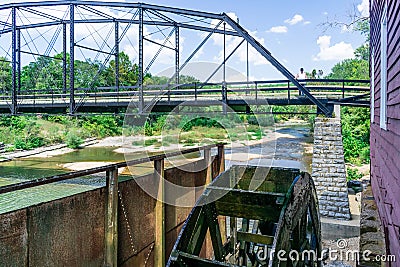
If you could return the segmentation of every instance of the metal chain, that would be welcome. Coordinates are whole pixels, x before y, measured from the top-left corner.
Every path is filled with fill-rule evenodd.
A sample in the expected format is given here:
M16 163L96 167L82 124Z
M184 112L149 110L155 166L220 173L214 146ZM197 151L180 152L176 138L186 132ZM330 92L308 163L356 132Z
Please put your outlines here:
M122 211L125 219L128 235L130 240L131 250L132 248L132 253L135 254L136 252L135 247L134 249L134 244L132 234L131 228L128 220L127 213L125 207L123 203L122 195L119 189L118 191L118 195L120 200Z

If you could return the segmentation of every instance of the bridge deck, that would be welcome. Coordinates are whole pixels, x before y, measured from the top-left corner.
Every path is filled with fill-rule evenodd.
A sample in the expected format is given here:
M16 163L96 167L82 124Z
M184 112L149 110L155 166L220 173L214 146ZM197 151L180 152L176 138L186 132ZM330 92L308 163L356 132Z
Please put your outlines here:
M180 105L203 106L220 105L223 101L234 110L240 112L249 112L249 106L255 105L259 106L268 105L313 105L312 101L304 95L294 86L287 82L286 86L282 85L282 81L278 81L274 84L269 82L254 82L244 85L244 83L231 83L225 92L219 84L194 84L149 86L144 92L144 106L154 112L168 112ZM124 112L128 106L132 107L139 106L139 92L136 87L127 87L115 92L115 88L96 88L96 90L76 89L75 95L78 113L103 112L110 112L115 113ZM357 106L369 106L369 87L365 86L344 85L355 81L340 80L343 85L330 84L331 80L324 79L304 86L308 91L324 105L335 104ZM62 93L58 90L32 90L18 95L18 112L23 113L66 113L70 106L70 94ZM0 113L10 113L11 96L3 94L0 98ZM361 81L365 84L369 81Z

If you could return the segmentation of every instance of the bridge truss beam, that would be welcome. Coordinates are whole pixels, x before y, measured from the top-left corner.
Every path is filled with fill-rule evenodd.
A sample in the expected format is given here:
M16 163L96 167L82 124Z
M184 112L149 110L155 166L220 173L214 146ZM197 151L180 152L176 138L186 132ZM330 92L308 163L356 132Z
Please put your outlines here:
M171 48L174 52L174 74L168 82L174 81L175 85L163 87L170 89L179 88L179 77L182 70L187 64L200 50L213 34L223 34L223 61L211 77L222 67L223 74L221 92L222 102L226 102L226 63L244 41L266 59L285 77L292 83L324 114L330 116L332 111L323 103L313 96L265 47L254 38L240 25L224 13L220 14L140 3L83 1L72 0L68 1L47 1L6 4L0 6L0 13L11 12L11 20L0 21L0 39L11 33L11 63L12 69L11 100L10 109L12 114L18 114L18 98L21 88L21 35L30 30L36 30L43 38L43 32L50 27L61 27L62 32L62 92L65 96L69 89L69 114L73 115L85 104L85 100L90 93L97 90L96 84L99 74L109 62L113 54L115 62L115 91L120 92L120 61L121 43L131 25L136 25L138 29L138 38L137 42L138 50L138 106L139 112L143 112L147 106L144 101L144 77L162 49ZM98 73L93 77L88 89L78 96L75 81L75 62L77 58L76 53L83 50L88 50L98 55L103 53L105 58ZM205 32L209 33L181 65L180 41L181 29ZM108 35L91 32L84 38L80 39L75 32L77 24L82 28L92 24L101 25L113 24L115 38L112 47L107 44ZM145 41L158 45L159 49L148 66L144 69L145 59ZM242 38L240 43L229 55L226 50L226 36L232 36ZM48 46L45 53L41 54L37 51L26 52L32 55L49 57L50 51L55 50L54 45L58 37L57 31ZM96 45L88 46L79 43L86 38L93 38L98 35L102 42L94 41ZM164 34L164 43L152 40L147 36L158 32ZM37 40L29 36L29 40L25 40L24 47L36 46ZM145 26L157 27L158 31L148 34L145 30ZM172 31L167 37L159 27L171 27ZM37 18L32 20L25 19L24 11ZM49 15L48 8L52 10L60 9L65 11ZM175 45L168 39L175 33ZM69 67L67 56L67 45L69 45ZM249 67L247 62L246 66L247 78L249 75ZM69 87L67 85L68 73L69 70ZM122 32L118 32L120 28L124 28ZM69 25L69 37L67 30ZM126 17L132 15L131 19Z

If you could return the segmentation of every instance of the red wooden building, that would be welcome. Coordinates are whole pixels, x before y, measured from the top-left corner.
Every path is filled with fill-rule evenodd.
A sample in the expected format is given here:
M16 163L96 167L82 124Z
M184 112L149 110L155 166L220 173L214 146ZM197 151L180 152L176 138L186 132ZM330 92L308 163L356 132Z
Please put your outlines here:
M396 256L397 263L392 263L392 266L400 266L400 0L370 0L370 37L371 105L371 184L383 226L388 253Z

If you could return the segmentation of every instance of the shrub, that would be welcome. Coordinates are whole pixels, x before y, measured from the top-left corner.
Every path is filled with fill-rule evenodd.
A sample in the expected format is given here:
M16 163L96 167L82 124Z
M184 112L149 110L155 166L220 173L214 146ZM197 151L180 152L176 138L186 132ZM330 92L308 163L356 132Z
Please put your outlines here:
M66 141L67 147L75 149L80 147L80 146L83 142L82 138L74 131L69 131L66 137Z
M97 116L87 117L83 119L82 125L85 130L89 132L89 134L93 136L93 135L98 137L103 138L107 136L112 136L121 134L122 130L121 124L120 126L119 124L121 123L119 119L113 116L109 116L101 115L102 116Z
M359 169L353 168L349 168L351 167L347 168L347 181L356 180L361 179L363 175L357 170Z
M150 146L158 142L158 140L156 139L148 139L144 141L144 145L146 146Z

